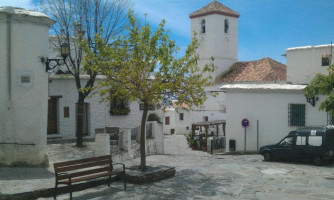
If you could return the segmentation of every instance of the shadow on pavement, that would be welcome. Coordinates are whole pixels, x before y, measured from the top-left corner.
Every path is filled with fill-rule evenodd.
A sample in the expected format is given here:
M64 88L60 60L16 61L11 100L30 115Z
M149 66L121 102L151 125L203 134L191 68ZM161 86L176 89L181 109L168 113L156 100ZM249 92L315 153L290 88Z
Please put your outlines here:
M42 179L50 178L54 177L54 173L50 171L46 168L14 168L4 167L0 167L0 180L23 180Z

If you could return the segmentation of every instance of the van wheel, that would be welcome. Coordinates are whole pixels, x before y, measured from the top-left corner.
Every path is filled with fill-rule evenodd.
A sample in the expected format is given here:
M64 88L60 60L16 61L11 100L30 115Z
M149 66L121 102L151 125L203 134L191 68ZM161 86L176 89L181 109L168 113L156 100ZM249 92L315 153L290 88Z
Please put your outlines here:
M318 166L322 164L322 158L318 156L313 159L314 164Z
M273 157L271 152L267 151L265 151L263 155L264 156L264 160L267 161L272 161Z

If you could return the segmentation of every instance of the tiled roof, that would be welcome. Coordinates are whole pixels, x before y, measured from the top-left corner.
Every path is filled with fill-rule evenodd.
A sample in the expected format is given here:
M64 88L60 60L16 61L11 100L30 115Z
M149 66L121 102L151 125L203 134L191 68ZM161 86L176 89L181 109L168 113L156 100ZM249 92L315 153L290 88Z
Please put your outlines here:
M232 65L229 70L223 73L216 78L216 82L219 83L225 82L229 83L234 82L262 82L279 81L286 80L286 65L278 62L270 58L264 58L259 60L254 61L242 62L237 62Z
M194 12L189 15L190 18L194 18L208 15L213 14L217 14L229 16L238 18L240 15L240 14L233 10L214 0L211 3L200 9Z

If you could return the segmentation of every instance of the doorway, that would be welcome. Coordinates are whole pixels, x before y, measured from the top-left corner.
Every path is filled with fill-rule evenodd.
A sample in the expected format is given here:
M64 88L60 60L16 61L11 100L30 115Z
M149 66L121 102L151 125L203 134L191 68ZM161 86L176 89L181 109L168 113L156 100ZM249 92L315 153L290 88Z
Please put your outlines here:
M48 115L47 130L47 134L57 134L58 132L58 98L54 97L50 97L50 99L48 101Z

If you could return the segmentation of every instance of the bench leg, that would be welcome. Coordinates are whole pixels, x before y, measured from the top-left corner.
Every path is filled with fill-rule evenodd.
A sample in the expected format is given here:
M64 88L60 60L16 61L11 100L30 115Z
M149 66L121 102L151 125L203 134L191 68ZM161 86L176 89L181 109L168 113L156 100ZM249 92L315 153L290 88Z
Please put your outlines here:
M109 175L108 185L110 188L111 179L111 175Z
M70 185L72 185L70 181L69 185L70 195L70 200L72 200L72 186Z
M56 199L57 194L57 190L58 184L56 181L54 192L54 199Z
M124 178L124 190L126 190L126 175L124 170L124 174L122 175L124 175L123 180Z

